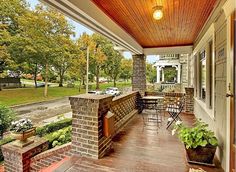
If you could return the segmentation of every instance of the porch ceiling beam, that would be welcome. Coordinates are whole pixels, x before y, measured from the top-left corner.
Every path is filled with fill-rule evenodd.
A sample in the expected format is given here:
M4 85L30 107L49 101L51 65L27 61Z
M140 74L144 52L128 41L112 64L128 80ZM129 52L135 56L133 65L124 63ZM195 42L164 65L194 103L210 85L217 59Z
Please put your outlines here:
M191 45L189 46L183 46L167 47L151 48L144 48L144 54L147 55L157 55L172 54L188 54L192 53L193 49L193 46Z
M76 0L40 0L55 8L62 12L69 17L82 24L96 32L97 32L105 36L115 43L125 48L135 54L143 54L143 49L141 45L129 34L122 28L111 19L90 0L83 0L83 2Z

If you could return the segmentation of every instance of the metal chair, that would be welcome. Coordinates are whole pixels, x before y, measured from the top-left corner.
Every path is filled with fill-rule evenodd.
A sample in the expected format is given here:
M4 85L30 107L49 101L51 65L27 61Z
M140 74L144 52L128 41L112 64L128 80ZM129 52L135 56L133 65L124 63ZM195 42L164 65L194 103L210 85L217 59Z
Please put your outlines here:
M166 112L168 112L170 116L168 120L166 129L167 129L174 123L172 122L176 122L178 120L182 121L180 117L180 115L184 107L185 98L183 97L179 98L178 97L175 101L171 102L169 102L166 108Z

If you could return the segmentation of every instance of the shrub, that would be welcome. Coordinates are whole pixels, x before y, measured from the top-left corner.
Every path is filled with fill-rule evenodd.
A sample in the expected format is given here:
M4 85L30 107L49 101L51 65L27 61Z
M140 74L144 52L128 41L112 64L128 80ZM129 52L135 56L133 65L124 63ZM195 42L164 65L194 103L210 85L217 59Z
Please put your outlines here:
M70 118L65 118L67 119L60 120L60 121L48 124L42 127L38 127L36 130L36 134L42 137L43 136L45 135L61 129L69 126L72 125L72 119Z
M63 144L67 143L71 141L71 135L72 127L70 126L68 127L66 127L55 132L45 135L44 138L48 140L49 144L49 148L51 148L62 145Z
M8 128L11 124L11 123L14 119L15 117L15 113L9 108L3 105L0 105L0 138L2 138L3 134Z
M4 159L1 149L2 145L6 144L15 140L15 139L10 136L6 137L4 139L0 140L0 161L3 161Z

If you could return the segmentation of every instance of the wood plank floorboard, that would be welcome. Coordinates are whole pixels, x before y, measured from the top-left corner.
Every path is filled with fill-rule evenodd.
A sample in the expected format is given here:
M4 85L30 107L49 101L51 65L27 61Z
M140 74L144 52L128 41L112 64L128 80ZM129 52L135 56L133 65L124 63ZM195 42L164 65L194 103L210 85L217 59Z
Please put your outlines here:
M171 129L166 130L166 126L167 114L165 121L162 122L162 126L157 130L156 126L152 126L150 131L147 127L143 127L143 121L141 115L136 115L133 119L113 140L113 150L108 155L101 159L97 160L81 157L83 158L79 157L77 161L71 167L67 169L67 172L188 172L190 167L193 168L201 168L208 172L224 172L217 161L217 168L212 168L203 166L193 165L188 164L186 160L184 147L182 143L178 140L177 136L171 136ZM181 117L184 123L191 125L194 121L194 116L190 115L182 114Z

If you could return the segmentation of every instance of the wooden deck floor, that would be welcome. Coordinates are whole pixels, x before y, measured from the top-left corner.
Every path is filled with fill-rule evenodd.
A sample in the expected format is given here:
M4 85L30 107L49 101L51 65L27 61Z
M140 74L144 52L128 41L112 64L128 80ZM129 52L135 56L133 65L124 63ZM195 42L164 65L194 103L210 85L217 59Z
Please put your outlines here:
M107 156L103 158L98 160L94 160L86 158L80 157L73 158L68 162L59 168L57 171L78 172L84 171L85 172L153 172L188 172L190 167L198 168L202 168L208 172L224 172L217 163L217 168L211 168L202 166L190 165L186 162L184 146L178 139L177 136L171 136L171 130L166 130L165 126L166 122L163 122L163 124L158 131L154 130L149 130L150 128L143 128L143 122L141 116L137 115L116 137L114 140L114 151ZM182 115L183 122L191 124L193 122L194 116L190 115ZM154 126L151 129L155 129Z

